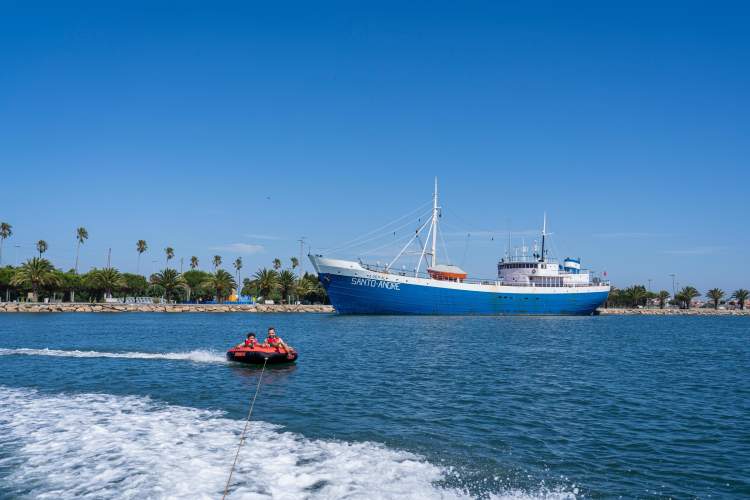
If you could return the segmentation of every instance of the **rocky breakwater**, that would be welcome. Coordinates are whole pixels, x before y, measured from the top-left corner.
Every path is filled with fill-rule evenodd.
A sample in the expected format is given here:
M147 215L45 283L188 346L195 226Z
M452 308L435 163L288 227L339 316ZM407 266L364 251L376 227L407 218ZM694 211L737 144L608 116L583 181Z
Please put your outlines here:
M676 309L672 308L658 309L646 309L630 308L626 309L620 308L601 308L596 311L601 315L669 315L696 316L746 316L750 315L750 310L742 310L736 309L732 310L724 309L694 308L690 309Z
M208 313L231 312L260 313L330 313L334 311L331 305L272 305L260 304L256 305L242 304L127 304L105 303L56 303L52 304L36 303L11 303L0 303L0 313L34 313L75 312L82 313L105 312L117 313L122 312L135 312L184 313Z

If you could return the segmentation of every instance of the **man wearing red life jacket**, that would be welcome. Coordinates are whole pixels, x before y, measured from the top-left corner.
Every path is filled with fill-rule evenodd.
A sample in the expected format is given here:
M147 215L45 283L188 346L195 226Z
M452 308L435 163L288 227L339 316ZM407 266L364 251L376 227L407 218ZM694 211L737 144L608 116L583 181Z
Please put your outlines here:
M268 333L266 343L269 347L273 347L278 349L282 348L286 350L286 346L282 339L278 337L273 327L268 328Z

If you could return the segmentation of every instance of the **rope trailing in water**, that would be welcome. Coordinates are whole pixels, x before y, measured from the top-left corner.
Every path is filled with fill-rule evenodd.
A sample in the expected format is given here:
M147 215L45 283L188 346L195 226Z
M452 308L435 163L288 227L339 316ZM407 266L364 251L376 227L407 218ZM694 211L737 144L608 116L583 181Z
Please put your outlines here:
M262 379L268 358L264 358L264 362L258 381L255 393L250 404L248 415L242 432L234 460L232 465L222 498L222 500L225 500L228 494L229 488L233 473L237 463L240 450L245 439L245 435L250 422L255 402L260 389Z

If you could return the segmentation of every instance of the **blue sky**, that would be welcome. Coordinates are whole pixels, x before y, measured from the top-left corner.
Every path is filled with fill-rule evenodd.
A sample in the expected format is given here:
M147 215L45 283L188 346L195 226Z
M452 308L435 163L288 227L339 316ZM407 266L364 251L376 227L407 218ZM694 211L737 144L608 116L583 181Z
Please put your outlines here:
M0 219L13 224L15 235L5 243L5 262L29 257L38 238L49 242L48 256L60 267L73 267L76 226L86 226L91 236L81 251L82 269L103 265L111 246L113 265L132 272L136 266L135 240L145 238L152 250L143 259L142 272L163 266L163 247L173 246L178 257L199 256L205 269L212 254L221 254L227 263L241 254L247 271L299 253L298 237L306 236L314 251L334 247L429 202L434 175L440 178L446 246L450 258L476 276L491 277L506 244L508 226L530 243L546 209L558 256L581 255L585 265L607 273L620 286L652 279L652 288L671 288L671 272L680 284L731 289L750 286L750 270L743 264L750 239L747 220L750 89L748 9L738 2L625 2L616 7L595 3L415 2L266 3L4 2L0 10Z

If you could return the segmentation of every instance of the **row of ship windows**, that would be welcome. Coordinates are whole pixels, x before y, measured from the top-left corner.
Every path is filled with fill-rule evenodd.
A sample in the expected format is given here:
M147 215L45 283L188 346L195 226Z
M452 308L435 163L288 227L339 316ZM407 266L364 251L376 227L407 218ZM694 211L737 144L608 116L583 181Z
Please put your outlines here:
M547 268L546 264L528 263L508 263L506 264L500 264L499 267L503 269L511 269L522 268L531 269L539 267L540 268L545 269Z

